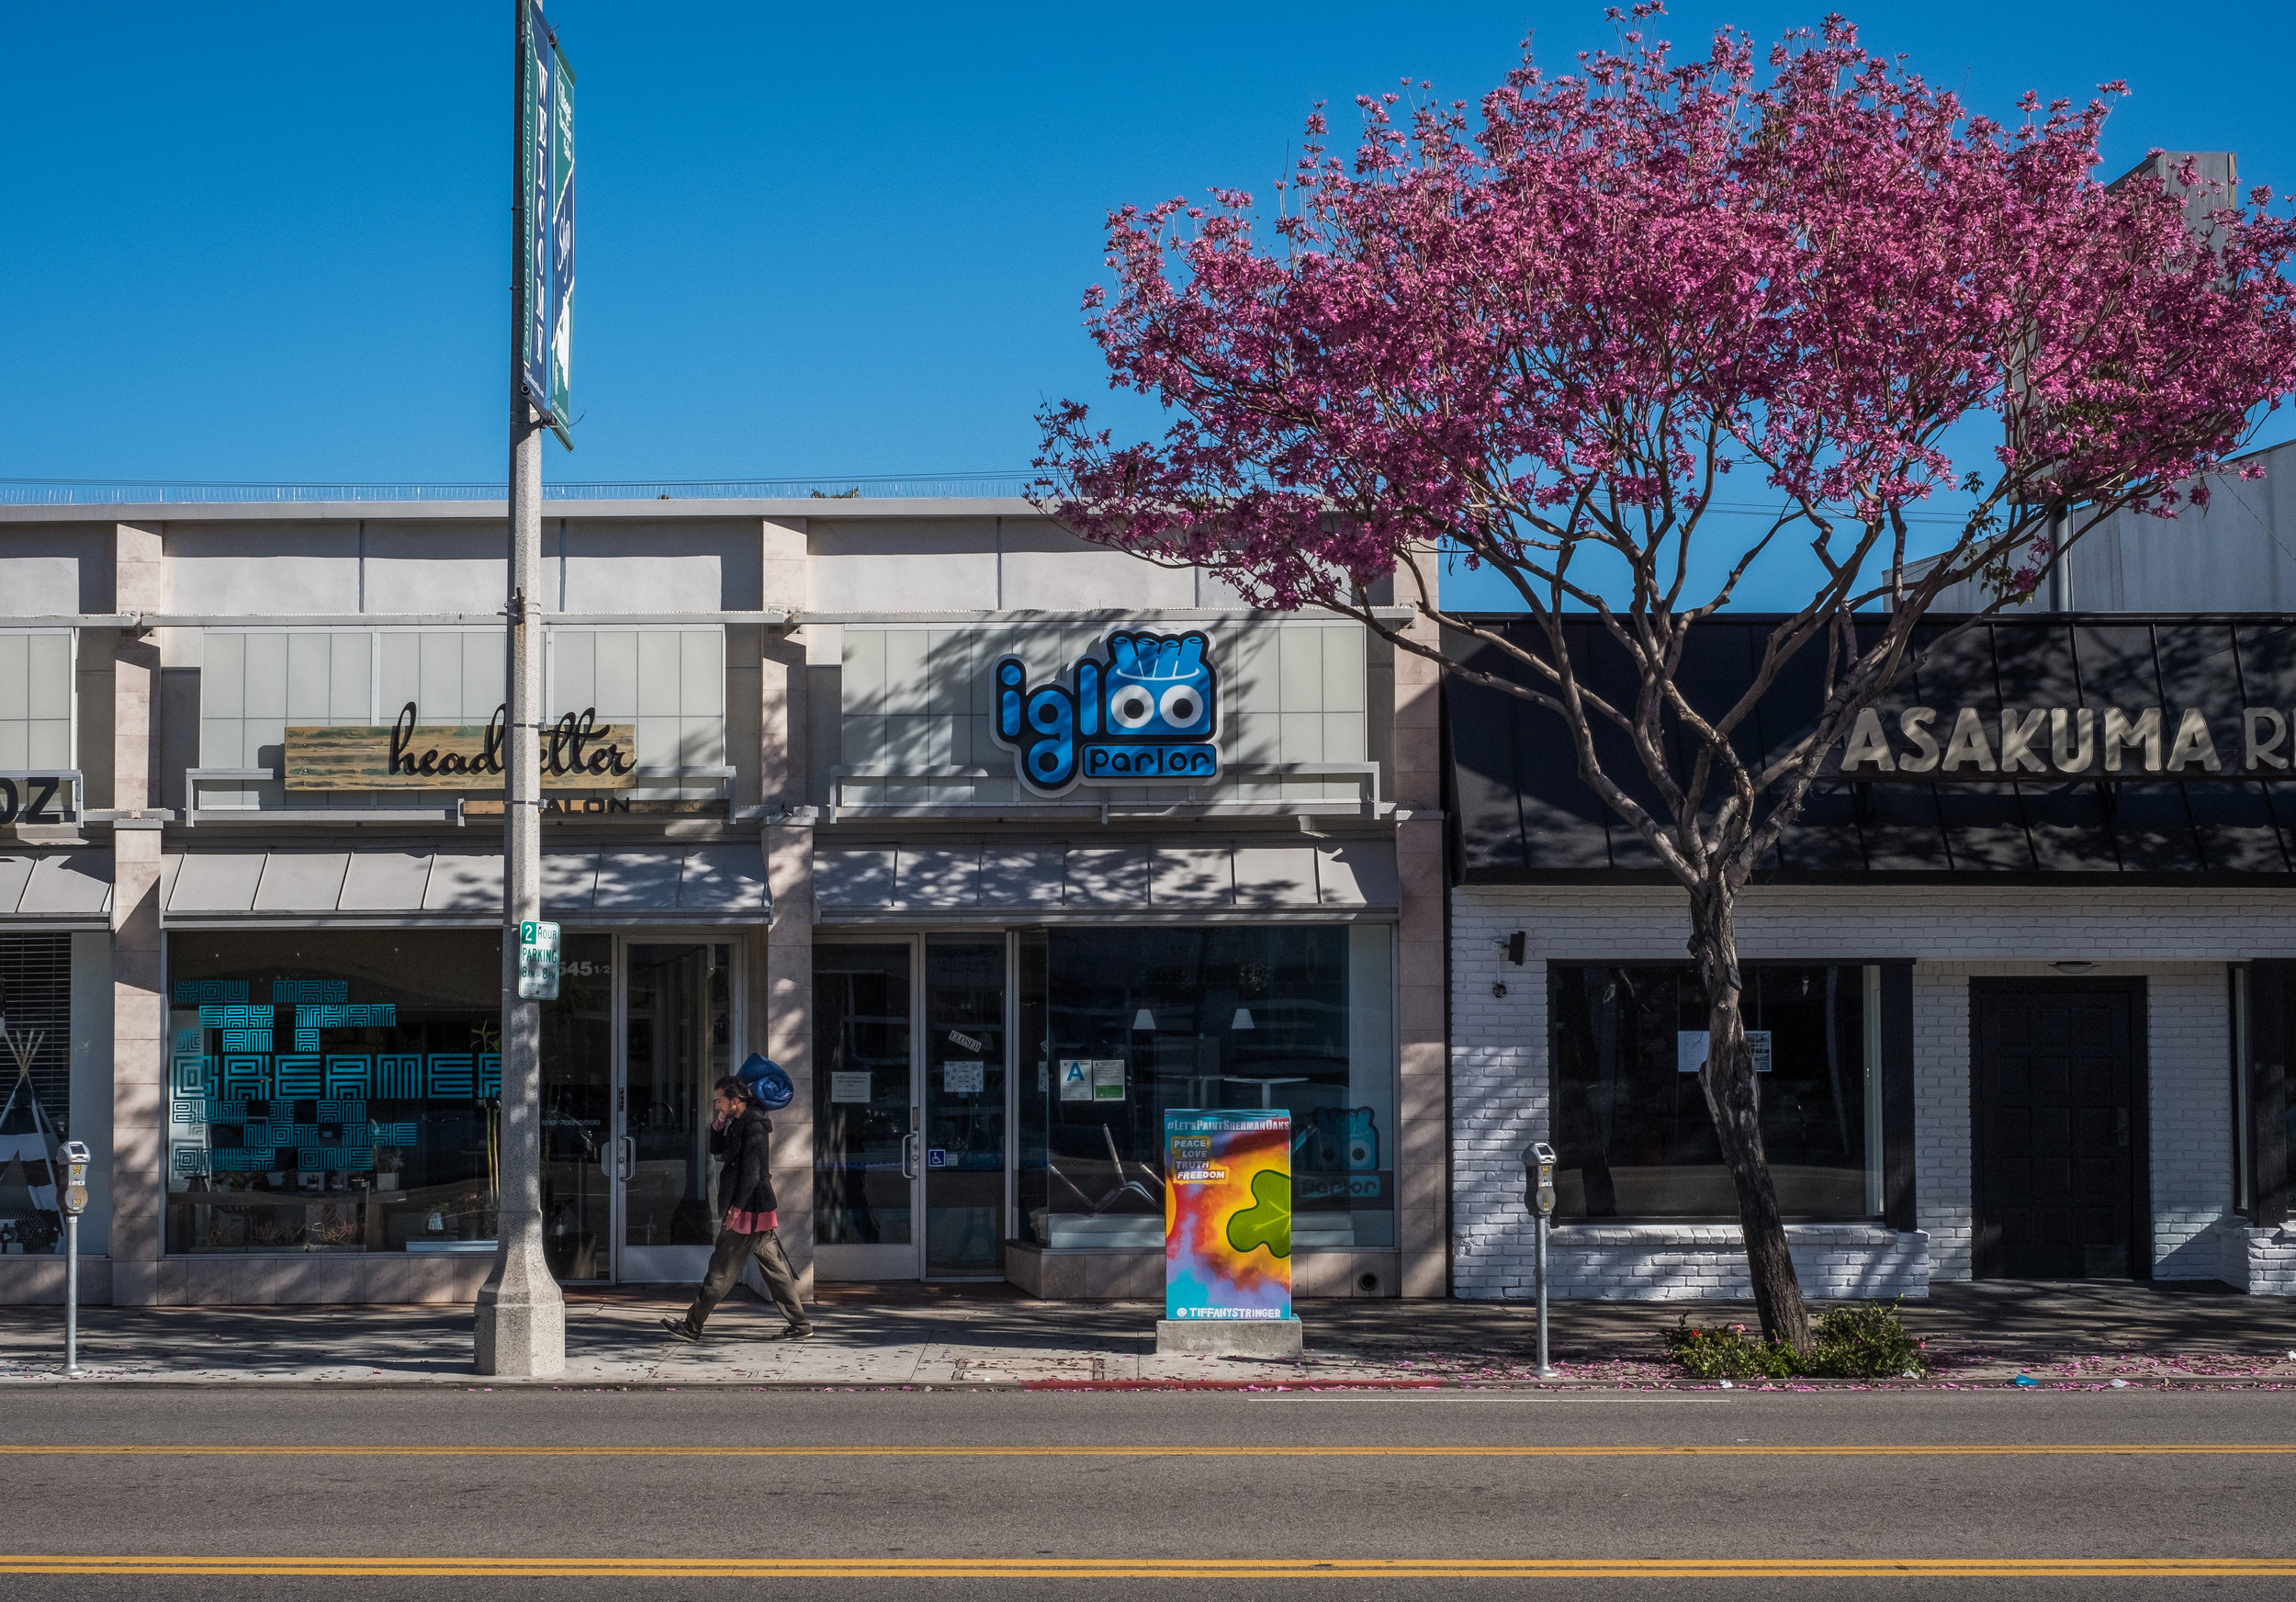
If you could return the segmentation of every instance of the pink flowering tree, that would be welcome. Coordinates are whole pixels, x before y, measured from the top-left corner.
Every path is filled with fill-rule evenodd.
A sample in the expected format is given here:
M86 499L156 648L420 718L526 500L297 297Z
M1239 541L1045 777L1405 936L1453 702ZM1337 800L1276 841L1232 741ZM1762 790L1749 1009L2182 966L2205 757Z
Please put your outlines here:
M1621 44L1550 77L1526 58L1479 107L1359 99L1365 131L1350 160L1332 154L1321 114L1271 220L1240 190L1110 215L1111 293L1093 288L1085 306L1116 386L1154 397L1173 416L1161 440L1120 442L1073 401L1047 409L1037 500L1084 536L1161 561L1215 570L1256 606L1345 614L1455 675L1554 713L1584 781L1687 892L1691 952L1711 1009L1703 1089L1735 1187L1764 1334L1806 1348L1810 1331L1762 1146L1757 1083L1742 1022L1735 912L1739 895L1868 703L1922 660L1913 631L1941 592L1975 579L1999 606L2018 604L2083 533L2124 507L2168 515L2204 488L2296 381L2296 318L2284 272L2296 234L2266 193L2202 196L2191 171L2105 188L2095 177L2105 105L2022 102L2013 124L1986 119L1861 43L1840 17L1759 55L1733 31L1684 65L1641 34L1652 5L1615 20ZM1725 610L1754 565L1792 547L1815 555L1807 597L1769 632L1751 682L1729 706L1696 705L1679 677L1693 628ZM1806 649L1825 663L1805 739L1761 759L1735 737L1787 661ZM1449 561L1494 571L1528 620L1504 629L1445 608L1432 565ZM1567 638L1591 621L1633 667L1625 690L1599 692ZM1908 512L1941 491L1967 507L1938 552L1909 543ZM1998 417L1985 470L1962 474L1946 452L1948 431L1980 412ZM1717 507L1728 476L1776 509L1753 523Z

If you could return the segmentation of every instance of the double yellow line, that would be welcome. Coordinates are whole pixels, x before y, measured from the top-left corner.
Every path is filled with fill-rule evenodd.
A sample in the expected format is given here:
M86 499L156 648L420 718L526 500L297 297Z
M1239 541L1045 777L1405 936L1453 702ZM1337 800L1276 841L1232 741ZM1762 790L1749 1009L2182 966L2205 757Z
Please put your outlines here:
M1154 1579L1206 1582L1286 1579L1490 1579L1968 1578L2078 1578L2296 1577L2296 1558L1754 1559L1211 1559L723 1558L368 1558L340 1556L147 1556L87 1554L0 1557L0 1575L189 1577L421 1577L617 1579Z
M165 1457L673 1458L1375 1458L1956 1457L2208 1456L2296 1455L2296 1442L2275 1443L1751 1444L1303 1445L1126 1444L1122 1445L654 1445L625 1443L567 1445L350 1444L0 1444L0 1456Z

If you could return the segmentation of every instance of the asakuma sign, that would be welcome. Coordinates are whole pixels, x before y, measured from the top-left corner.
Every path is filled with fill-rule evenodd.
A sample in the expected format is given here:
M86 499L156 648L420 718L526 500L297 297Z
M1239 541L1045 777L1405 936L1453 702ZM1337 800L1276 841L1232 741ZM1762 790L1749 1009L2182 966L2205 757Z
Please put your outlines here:
M2296 712L2255 705L2212 716L2199 707L2036 706L2002 708L1998 714L1965 705L1949 709L1915 705L1889 716L1869 706L1856 720L1840 755L1837 776L1849 780L1972 780L2023 777L2068 781L2116 781L2287 778L2296 760Z
M285 729L285 784L289 791L344 792L396 790L484 792L502 790L506 712L499 706L486 726L422 726L416 705L410 701L391 726L290 726ZM626 731L613 725L597 723L594 708L565 715L542 730L542 776L546 789L593 791L628 789L637 783L636 762Z
M1087 652L1072 665L1067 682L1030 685L1024 659L1008 654L995 664L994 739L1016 754L1016 773L1029 790L1046 797L1064 794L1075 784L1204 784L1220 776L1218 676L1206 633L1192 630L1179 635L1118 632L1107 637L1107 660Z

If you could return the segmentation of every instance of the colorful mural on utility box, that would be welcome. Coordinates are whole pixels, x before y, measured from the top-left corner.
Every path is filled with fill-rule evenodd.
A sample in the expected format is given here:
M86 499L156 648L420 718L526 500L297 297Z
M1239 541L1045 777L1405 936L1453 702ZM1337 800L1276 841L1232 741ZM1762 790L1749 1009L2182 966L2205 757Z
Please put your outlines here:
M1166 1239L1166 1319L1170 1320L1278 1320L1291 1318L1291 1123L1288 1111L1170 1111L1165 1114Z

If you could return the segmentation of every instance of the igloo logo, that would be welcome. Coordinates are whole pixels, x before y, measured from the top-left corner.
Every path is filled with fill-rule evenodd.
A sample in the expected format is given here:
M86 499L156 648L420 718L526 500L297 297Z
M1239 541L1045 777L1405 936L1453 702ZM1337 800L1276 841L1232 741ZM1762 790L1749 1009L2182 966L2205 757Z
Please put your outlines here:
M1016 770L1025 786L1041 795L1058 795L1076 784L1197 784L1218 778L1218 674L1203 631L1170 636L1141 632L1109 635L1106 660L1088 652L1073 663L1067 681L1030 685L1027 663L1019 656L1005 656L995 664L994 738L1016 755Z

